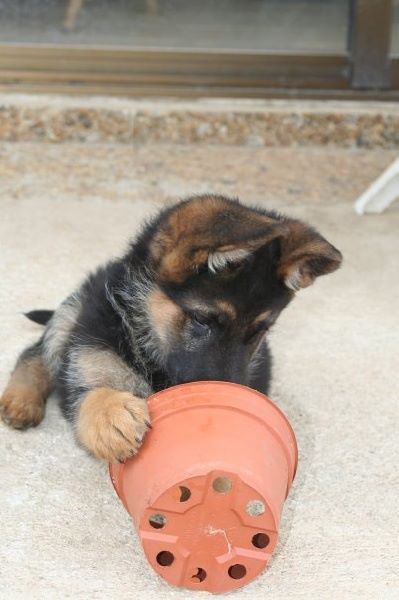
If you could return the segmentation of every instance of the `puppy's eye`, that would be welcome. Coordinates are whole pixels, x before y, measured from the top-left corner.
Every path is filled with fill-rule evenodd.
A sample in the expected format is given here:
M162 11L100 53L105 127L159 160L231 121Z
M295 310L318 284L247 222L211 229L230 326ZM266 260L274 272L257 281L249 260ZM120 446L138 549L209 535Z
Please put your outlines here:
M211 328L211 324L209 319L203 315L201 315L196 313L192 315L191 314L191 319L195 332L201 335L203 335L209 332Z

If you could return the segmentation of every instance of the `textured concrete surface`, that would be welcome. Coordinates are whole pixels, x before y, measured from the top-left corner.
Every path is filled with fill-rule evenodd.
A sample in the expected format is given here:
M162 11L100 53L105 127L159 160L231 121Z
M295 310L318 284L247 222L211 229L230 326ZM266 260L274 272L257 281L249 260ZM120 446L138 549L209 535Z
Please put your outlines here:
M281 317L270 337L275 357L275 374L272 397L283 408L296 430L300 451L299 471L283 515L280 542L269 569L252 584L227 597L245 599L262 598L391 599L399 597L397 552L397 450L398 344L397 316L399 289L397 274L399 203L382 216L359 217L353 213L352 196L391 159L390 154L314 151L268 154L268 159L256 149L218 149L219 163L214 148L175 150L173 173L166 157L172 148L132 149L128 159L118 147L58 147L12 144L1 146L0 227L0 388L4 385L18 351L38 337L41 328L25 320L21 313L35 307L55 307L88 270L109 257L120 253L143 219L162 202L200 188L202 179L213 190L240 194L246 200L282 210L312 222L344 252L344 268L303 291ZM168 587L147 565L129 519L110 486L106 466L89 458L75 445L69 427L60 417L55 398L50 399L45 420L37 429L19 433L0 425L2 457L0 464L0 599L79 599L118 600L122 598L179 599L195 597L193 593ZM233 184L224 183L228 161ZM261 179L260 170L263 163L271 168ZM149 168L131 175L135 167L146 164Z
M252 146L310 146L314 145L348 147L397 149L399 145L399 107L397 103L380 102L265 100L246 100L204 99L185 101L171 99L143 100L108 98L75 98L63 96L42 96L2 93L0 97L0 140L8 141L79 142L91 142L146 143L150 142L243 145Z
M229 195L235 195L252 200L273 203L276 197L290 205L301 205L304 201L334 204L343 200L351 202L397 157L397 152L390 150L367 150L318 147L312 148L261 148L150 144L129 146L120 144L84 144L74 143L49 145L33 143L1 143L0 148L0 197L35 201L43 197L43 193L60 201L87 200L137 201L143 199L159 203L169 202L190 194L216 191Z

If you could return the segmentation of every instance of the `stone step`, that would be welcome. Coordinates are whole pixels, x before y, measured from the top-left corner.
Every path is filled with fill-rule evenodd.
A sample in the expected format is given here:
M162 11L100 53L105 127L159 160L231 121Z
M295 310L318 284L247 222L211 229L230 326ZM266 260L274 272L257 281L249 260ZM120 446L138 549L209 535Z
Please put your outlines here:
M189 101L177 100L143 100L96 97L41 96L13 94L0 94L0 140L17 141L70 142L158 143L243 145L252 147L301 146L326 146L397 149L399 145L399 107L398 103L363 101L329 101L202 99Z

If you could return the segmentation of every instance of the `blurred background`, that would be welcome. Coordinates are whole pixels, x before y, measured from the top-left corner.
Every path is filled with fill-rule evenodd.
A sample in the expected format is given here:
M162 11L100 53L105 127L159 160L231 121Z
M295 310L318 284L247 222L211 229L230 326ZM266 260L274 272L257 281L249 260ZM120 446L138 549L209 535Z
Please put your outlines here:
M399 90L399 2L395 0L200 0L59 0L0 0L0 91L64 92L145 96L150 95L268 97L363 97L394 98Z

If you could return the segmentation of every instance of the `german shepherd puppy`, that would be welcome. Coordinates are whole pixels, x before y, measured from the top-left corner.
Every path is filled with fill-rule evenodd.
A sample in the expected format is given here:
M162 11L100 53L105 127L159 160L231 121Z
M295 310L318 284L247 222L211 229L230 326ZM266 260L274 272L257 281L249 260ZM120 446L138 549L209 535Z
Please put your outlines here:
M311 227L299 221L268 211L249 207L222 196L207 195L190 198L160 212L144 229L122 258L111 262L90 275L78 289L62 303L56 311L34 311L26 316L46 325L43 337L20 355L0 402L3 421L18 430L39 424L44 416L45 401L53 387L58 393L63 413L73 425L78 440L96 457L112 462L121 461L137 452L150 425L146 399L151 393L175 384L199 380L221 380L242 383L266 393L270 382L270 357L265 334L299 289L308 286L319 276L337 270L342 260L341 253Z

